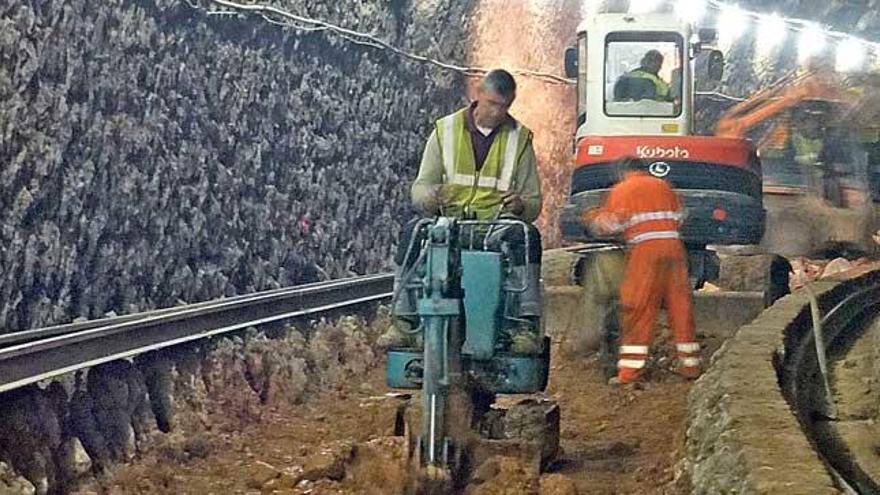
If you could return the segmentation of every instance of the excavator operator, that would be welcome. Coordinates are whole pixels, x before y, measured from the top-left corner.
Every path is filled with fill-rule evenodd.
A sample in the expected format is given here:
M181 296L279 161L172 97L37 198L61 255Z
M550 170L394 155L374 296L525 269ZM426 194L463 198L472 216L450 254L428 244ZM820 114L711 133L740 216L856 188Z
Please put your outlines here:
M843 206L842 181L851 160L846 151L848 147L845 137L826 124L833 121L830 106L824 101L812 101L803 103L791 110L790 132L783 156L799 166L808 179L813 190L832 205L839 207Z
M621 76L615 84L614 92L615 100L620 101L648 99L660 101L671 101L672 97L670 90L670 85L659 76L659 72L663 65L664 58L660 51L653 49L645 53L638 68L632 70Z
M418 175L411 188L412 202L417 211L427 217L439 215L467 219L490 220L497 218L515 218L529 223L529 248L526 254L522 229L510 228L504 230L502 236L512 247L512 282L514 286L528 286L520 295L516 316L526 321L535 321L541 312L540 276L541 244L539 231L530 223L538 217L542 207L542 198L531 131L511 116L508 111L516 96L516 83L511 74L498 68L487 73L480 83L476 100L470 105L438 120L426 144ZM379 340L380 347L391 347L413 345L411 329L418 323L398 316L392 326ZM406 225L401 234L395 261L398 266L395 282L396 287L403 271L414 262L418 253L407 253L413 229L419 220L415 219ZM538 346L538 328L524 328L515 335L510 335L513 352L529 352ZM395 309L395 315L414 313L414 301L409 301L402 290Z
M824 115L820 108L808 105L801 105L792 110L790 143L789 144L793 160L801 166L814 167L819 161L825 135L825 131L822 120Z

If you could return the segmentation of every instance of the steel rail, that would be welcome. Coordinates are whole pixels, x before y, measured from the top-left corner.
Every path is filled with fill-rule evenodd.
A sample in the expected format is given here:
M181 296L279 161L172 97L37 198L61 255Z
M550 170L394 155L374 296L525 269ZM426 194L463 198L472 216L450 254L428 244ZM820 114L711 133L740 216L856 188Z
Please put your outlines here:
M245 294L232 297L159 309L133 314L116 316L92 320L80 321L47 327L0 334L0 348L31 342L57 336L71 334L87 330L141 320L151 317L173 314L184 308L191 309L202 307L212 307L220 302L247 301L253 298L256 294ZM594 243L592 244L581 244L557 249L559 250L574 253L583 252L622 249L619 245L607 243ZM291 288L281 288L257 293L264 296L271 294L284 294ZM302 289L320 286L328 282L318 282L296 286ZM381 274L389 276L392 274Z
M38 339L16 343L0 349L0 393L74 371L154 350L267 323L316 314L390 298L394 277L388 273L326 282L276 290L163 310L148 314L97 321L107 323L99 326L82 325L78 328L68 325L67 333L54 326Z
M165 315L177 312L183 308L192 309L200 307L209 307L215 305L219 302L244 301L254 298L255 294L244 294L231 297L153 310L137 313L69 323L33 329L0 334L0 348L67 334L79 332L85 330L139 320L149 317ZM290 290L290 287L259 292L260 295L275 294L280 294ZM318 282L296 286L298 288L306 288L320 285L327 282Z
M393 273L381 274L302 285L134 314L73 323L0 335L0 393L113 360L127 358L150 351L270 322L316 314L373 301L389 299L392 293ZM578 253L620 248L608 242L564 247L561 251Z

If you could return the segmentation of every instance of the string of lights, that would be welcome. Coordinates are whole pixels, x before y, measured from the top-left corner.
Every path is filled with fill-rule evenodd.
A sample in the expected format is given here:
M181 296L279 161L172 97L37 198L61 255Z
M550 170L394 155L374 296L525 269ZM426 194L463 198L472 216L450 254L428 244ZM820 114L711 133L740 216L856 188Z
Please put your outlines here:
M780 46L792 35L798 35L797 46L798 61L803 64L832 47L836 47L834 62L836 70L843 72L880 69L880 44L842 32L828 29L815 22L803 19L783 17L776 13L766 14L748 10L717 0L629 0L629 12L635 14L671 10L682 19L696 26L705 26L708 17L712 17L718 34L719 47L727 50L755 24L754 36L757 50L760 54L766 54ZM271 23L305 32L322 31L333 33L353 43L391 51L402 57L418 62L426 63L471 77L485 74L489 69L482 67L470 67L442 61L403 50L373 35L352 30L324 21L294 14L270 5L255 3L243 3L233 0L203 0L216 9L206 8L208 15L254 14ZM546 72L527 69L512 69L513 73L542 80L548 83L574 85L574 80ZM604 0L585 0L583 15L589 15L600 11ZM737 101L742 98L711 92L697 95ZM193 0L186 0L192 7L205 9Z
M762 53L767 53L780 46L792 35L798 35L796 44L799 63L804 64L814 56L822 54L826 49L835 48L834 57L835 69L841 72L877 69L876 64L880 63L880 44L843 32L830 29L812 21L798 18L783 17L777 13L761 13L744 9L736 5L716 0L675 0L671 10L682 19L700 27L708 17L714 17L720 47L728 49L754 25L754 37L756 46ZM668 0L630 0L629 12L634 14L660 11L670 7Z

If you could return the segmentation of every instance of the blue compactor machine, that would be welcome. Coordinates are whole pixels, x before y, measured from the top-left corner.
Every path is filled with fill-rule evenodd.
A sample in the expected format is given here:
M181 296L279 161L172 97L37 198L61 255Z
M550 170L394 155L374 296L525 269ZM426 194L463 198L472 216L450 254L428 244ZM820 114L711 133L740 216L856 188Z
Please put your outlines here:
M515 448L538 465L546 465L557 452L559 439L559 409L553 402L538 396L505 398L510 407L501 407L496 399L501 394L535 394L547 386L551 342L544 336L540 320L515 316L518 296L526 290L528 281L512 277L513 249L505 239L524 237L527 251L530 240L527 224L517 220L476 221L441 217L421 220L415 227L405 259L414 261L403 267L395 291L395 317L406 317L415 322L413 347L392 348L387 351L387 384L393 388L421 390L420 399L413 401L402 423L408 438L408 453L413 466L413 492L432 493L445 492L467 481L468 474L489 456ZM525 326L535 333L535 345L527 351L514 352L510 336ZM511 229L522 229L523 236L504 235ZM400 298L410 298L411 304L397 304Z

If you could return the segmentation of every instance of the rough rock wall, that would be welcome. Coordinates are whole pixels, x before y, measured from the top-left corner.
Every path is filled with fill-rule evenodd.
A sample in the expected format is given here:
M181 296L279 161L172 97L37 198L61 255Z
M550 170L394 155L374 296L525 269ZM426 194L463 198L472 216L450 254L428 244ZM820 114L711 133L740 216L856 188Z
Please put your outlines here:
M113 464L126 462L152 448L166 448L173 443L193 444L207 429L226 428L233 432L264 417L268 411L307 400L316 391L340 388L361 377L381 361L374 340L388 325L387 311L381 310L369 322L361 317L345 317L333 322L321 321L305 328L287 328L262 331L251 329L239 334L176 347L139 356L133 361L116 361L97 366L76 376L66 376L43 387L30 386L0 395L0 417L5 425L0 431L0 493L68 493L74 486L106 472Z
M379 271L387 267L399 227L410 216L408 192L432 118L461 104L461 78L430 66L405 62L383 50L347 42L329 33L286 30L256 17L209 15L184 0L53 0L37 3L12 0L0 7L0 329L15 330L115 312L126 313L315 280L322 272L331 277ZM280 0L271 3L284 9L371 33L402 47L444 59L462 59L468 2L449 0L340 1Z

